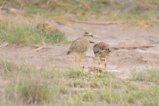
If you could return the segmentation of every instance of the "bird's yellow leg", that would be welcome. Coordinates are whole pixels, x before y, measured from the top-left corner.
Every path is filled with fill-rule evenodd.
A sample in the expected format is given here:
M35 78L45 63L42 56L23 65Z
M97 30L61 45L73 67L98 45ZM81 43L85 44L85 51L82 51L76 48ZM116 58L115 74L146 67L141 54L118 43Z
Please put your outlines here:
M81 55L83 54L80 53L78 61L79 61L79 67L81 64Z
M106 60L107 60L105 55L104 62L104 70L106 73L106 68L107 64Z
M81 53L80 52L79 64L81 68L82 66L82 62L84 58L83 54ZM83 71L83 68L82 69Z
M100 71L100 67L101 61L100 56L98 56L98 74Z
M77 57L78 56L74 55L74 60L76 64L78 60L77 61Z

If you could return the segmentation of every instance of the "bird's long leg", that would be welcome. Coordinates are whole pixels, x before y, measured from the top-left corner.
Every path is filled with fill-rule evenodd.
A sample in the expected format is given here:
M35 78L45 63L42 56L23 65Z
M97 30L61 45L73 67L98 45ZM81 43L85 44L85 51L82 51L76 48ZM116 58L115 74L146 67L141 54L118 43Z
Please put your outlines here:
M106 59L107 61L107 56L105 56L104 59L104 70L106 73L106 68L107 64Z
M74 56L74 62L77 67L78 65L78 59L76 53Z
M101 61L100 56L98 56L98 74L100 71L100 67Z
M79 63L80 66L83 70L82 66L82 62L84 58L84 55L81 53L80 52Z
M76 64L78 62L77 57L78 56L74 55L74 60Z

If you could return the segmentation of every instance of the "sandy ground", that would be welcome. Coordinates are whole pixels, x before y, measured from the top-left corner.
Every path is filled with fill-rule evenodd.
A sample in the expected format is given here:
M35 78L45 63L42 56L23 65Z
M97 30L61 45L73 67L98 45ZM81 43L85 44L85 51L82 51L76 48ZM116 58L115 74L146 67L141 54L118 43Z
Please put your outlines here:
M107 43L112 47L138 47L146 45L150 46L153 45L154 47L142 49L131 49L133 50L125 49L121 49L112 51L107 60L107 71L116 73L118 75L123 78L127 78L130 74L132 71L139 70L143 70L149 68L159 68L159 29L158 31L159 26L154 26L153 28L145 29L137 27L131 27L127 25L121 24L98 25L94 24L90 24L78 23L68 22L64 24L60 24L52 20L49 20L49 22L58 28L65 33L66 36L71 40L73 40L81 36L86 31L92 32L95 36L93 40L93 41L97 42L102 41ZM6 61L13 62L19 64L25 64L33 66L40 68L73 68L77 66L77 65L74 61L74 56L72 55L65 55L68 50L70 44L51 44L53 45L48 45L48 48L43 49L37 52L35 52L35 48L31 47L19 47L11 45L5 47L1 47L0 50L0 61ZM90 47L90 49L86 54L86 58L84 62L84 67L91 66L97 66L97 61L98 60L94 59L94 55L91 48ZM92 47L93 43L91 46Z

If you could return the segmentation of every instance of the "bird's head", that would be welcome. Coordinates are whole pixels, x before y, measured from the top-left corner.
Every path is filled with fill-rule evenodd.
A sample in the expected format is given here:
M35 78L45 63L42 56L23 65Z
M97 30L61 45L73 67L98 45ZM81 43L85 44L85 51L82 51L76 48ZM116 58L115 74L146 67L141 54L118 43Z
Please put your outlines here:
M84 32L84 37L93 37L93 34L89 32Z

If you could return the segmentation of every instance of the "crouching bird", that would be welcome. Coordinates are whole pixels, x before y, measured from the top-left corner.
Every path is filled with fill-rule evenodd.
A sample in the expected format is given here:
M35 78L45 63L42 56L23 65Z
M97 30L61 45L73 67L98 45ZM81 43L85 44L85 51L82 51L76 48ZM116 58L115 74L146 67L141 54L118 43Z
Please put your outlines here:
M111 51L108 44L107 44L103 42L100 42L96 44L93 46L93 51L96 57L97 55L98 59L98 70L100 69L100 65L103 58L104 60L104 69L106 72L106 59L109 54Z

